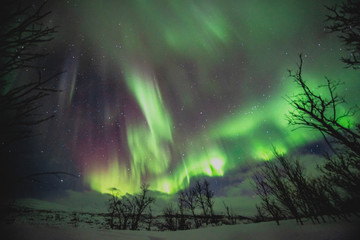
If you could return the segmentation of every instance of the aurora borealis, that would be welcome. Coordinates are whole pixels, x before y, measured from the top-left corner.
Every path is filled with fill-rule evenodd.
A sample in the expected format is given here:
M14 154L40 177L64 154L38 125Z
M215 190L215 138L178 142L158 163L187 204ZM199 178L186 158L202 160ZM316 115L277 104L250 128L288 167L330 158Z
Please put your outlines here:
M148 182L151 190L172 194L188 186L192 178L205 176L229 178L236 170L249 167L253 163L272 159L272 146L284 153L292 153L301 149L309 154L314 145L322 141L322 137L309 130L294 131L288 126L285 114L291 109L284 97L294 95L298 90L288 76L288 69L296 70L299 52L304 55L304 76L313 87L323 83L325 75L333 79L341 79L346 83L341 90L350 104L358 103L359 76L356 72L345 68L339 59L346 53L336 35L324 32L324 22L326 11L324 4L332 4L337 1L267 1L263 0L219 1L182 1L138 0L126 1L74 0L49 2L48 7L53 11L49 24L59 25L59 31L52 42L47 46L52 51L47 60L48 68L64 71L57 86L64 91L44 104L47 111L56 113L56 119L42 124L39 129L47 133L37 139L34 148L45 152L47 159L46 169L58 167L78 173L83 181L83 186L102 193L108 193L112 187L119 188L124 194L137 192L142 182Z

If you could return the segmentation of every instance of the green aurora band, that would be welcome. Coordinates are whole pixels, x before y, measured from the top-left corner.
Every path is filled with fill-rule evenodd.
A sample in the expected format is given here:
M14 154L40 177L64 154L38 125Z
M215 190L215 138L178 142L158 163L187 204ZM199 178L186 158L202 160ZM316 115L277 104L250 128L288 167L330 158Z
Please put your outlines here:
M299 20L307 12L317 21L322 21L321 15L315 9L307 9L292 1L278 1L260 4L249 1L228 1L227 5L218 1L153 1L133 0L117 8L104 1L89 1L78 10L87 20L81 22L81 27L87 31L87 36L104 51L109 54L123 74L123 81L141 110L142 118L134 117L126 122L126 142L129 152L129 159L124 159L112 150L107 164L92 164L85 169L85 181L94 190L103 193L110 193L112 188L119 188L123 194L137 192L142 182L148 182L152 190L167 193L174 193L189 186L191 178L202 176L223 176L230 170L253 161L271 160L273 145L282 153L289 153L309 143L321 140L321 136L311 131L293 131L287 124L285 116L291 108L282 97L295 95L299 90L286 76L286 69L294 65L298 51L295 45L306 45L305 52L313 52L320 56L316 61L327 58L333 59L330 65L339 65L338 54L325 55L306 39L298 40L296 30L307 27L305 22ZM191 113L200 112L198 100L210 99L214 105L221 100L218 96L228 94L235 106L230 113L224 108L212 114L204 126L186 132L177 126L182 118L168 101L167 88L176 90L177 104ZM262 71L254 71L257 78L265 79L270 77L278 80L271 91L263 85L255 86L248 71L241 75L224 74L221 81L214 79L213 70L223 65L220 59L227 55L227 61L235 61L240 51L247 59L248 66ZM321 83L323 76L322 70L327 69L326 74L338 76L344 73L344 69L323 67L319 70L305 62L304 78L316 86ZM281 67L277 67L272 54L267 50L271 46L288 49L293 56L281 62ZM197 91L192 91L193 85L186 70L179 68L175 58L185 62L190 62L195 66ZM255 98L256 88L264 89L266 98ZM157 72L162 66L165 70L163 79L159 78ZM227 71L238 72L239 66L232 64ZM346 78L354 78L359 76L352 72L346 71ZM323 39L323 45L335 45L328 39ZM112 49L121 44L119 52ZM235 82L229 89L227 81ZM241 77L241 84L235 81ZM211 112L210 106L204 112ZM348 91L349 96L355 94ZM345 120L352 122L354 118ZM252 30L256 26L256 31Z
M223 176L227 170L235 167L238 163L232 159L237 155L225 150L220 143L225 141L239 142L234 151L241 149L251 149L244 155L253 159L262 160L271 160L273 145L281 153L286 153L306 143L319 140L321 136L317 134L311 134L307 131L299 131L293 132L286 128L287 124L284 116L290 109L286 101L280 102L270 102L268 107L250 109L244 113L239 113L213 124L206 132L200 134L187 146L186 155L169 175L172 148L177 145L172 139L173 132L171 116L167 110L156 82L149 73L132 69L126 76L128 87L140 106L147 123L132 121L127 125L127 141L132 159L129 172L126 166L119 166L119 157L113 156L108 167L98 166L93 170L87 173L87 180L92 189L104 193L111 193L111 189L115 187L121 190L122 194L128 193L132 194L137 192L146 175L152 190L167 193L174 193L188 186L192 177L201 176ZM271 125L271 129L286 129L277 132L269 137L256 137L265 125ZM243 147L239 146L243 138L247 143ZM352 122L354 118L345 120ZM296 88L291 91L296 93Z

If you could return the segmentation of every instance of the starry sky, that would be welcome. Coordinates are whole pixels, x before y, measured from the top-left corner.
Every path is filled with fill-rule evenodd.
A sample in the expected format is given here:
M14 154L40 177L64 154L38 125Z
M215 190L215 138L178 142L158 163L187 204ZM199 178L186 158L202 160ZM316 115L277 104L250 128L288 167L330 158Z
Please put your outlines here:
M350 105L358 102L359 73L346 68L339 58L348 54L335 34L326 33L324 20L327 12L323 5L332 5L338 1L253 0L199 1L185 1L135 0L131 1L71 0L67 1L51 1L45 6L53 12L46 20L46 24L60 26L52 41L43 45L51 54L43 60L44 72L65 71L53 85L63 91L44 100L43 107L44 114L56 114L55 118L38 126L36 130L43 134L24 144L22 152L12 149L19 155L17 168L21 174L48 171L66 171L78 175L80 180L66 178L56 179L56 189L62 184L65 189L89 189L105 194L112 187L118 188L124 193L135 193L143 181L149 183L152 190L171 194L185 188L195 179L208 178L220 194L230 197L248 193L249 189L239 187L252 167L272 158L273 145L282 153L298 155L310 161L322 154L323 146L321 135L309 130L296 130L289 127L285 115L291 109L284 98L300 91L288 76L288 69L296 70L300 52L304 56L303 76L313 88L324 83L324 76L346 82L339 91L346 95L346 99Z

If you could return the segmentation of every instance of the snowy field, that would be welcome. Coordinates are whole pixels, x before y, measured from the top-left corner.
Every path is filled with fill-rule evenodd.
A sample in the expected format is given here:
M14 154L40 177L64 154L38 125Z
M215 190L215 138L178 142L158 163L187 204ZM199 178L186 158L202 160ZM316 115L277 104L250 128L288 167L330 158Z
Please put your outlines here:
M207 240L213 240L256 239L299 240L303 239L308 240L319 240L323 239L329 240L342 239L340 240L360 239L358 227L360 224L360 220L357 219L350 222L319 224L315 225L307 222L304 226L299 226L293 220L283 221L279 227L273 222L243 224L203 228L194 230L169 232L147 231L113 230L103 230L87 228L76 228L68 226L56 226L34 225L23 223L17 223L6 225L2 225L2 234L7 237L1 239L18 240L26 239L31 240L93 240L97 239L122 240L196 240L202 239Z
M186 240L219 240L249 239L254 240L260 239L293 240L323 240L345 240L360 239L359 229L360 223L360 218L352 218L350 222L331 222L324 224L313 224L308 220L303 226L299 225L293 220L281 221L279 226L274 222L253 223L245 220L235 225L227 225L207 227L183 231L156 231L157 227L153 226L153 231L110 230L105 221L106 216L101 211L97 212L91 212L85 211L81 212L73 210L65 211L64 206L56 205L44 202L27 200L7 216L5 221L1 221L0 225L2 235L1 240L91 240L99 239L118 240ZM155 218L153 224L159 221L162 222L162 218ZM82 210L89 210L86 207ZM25 205L29 207L21 206Z

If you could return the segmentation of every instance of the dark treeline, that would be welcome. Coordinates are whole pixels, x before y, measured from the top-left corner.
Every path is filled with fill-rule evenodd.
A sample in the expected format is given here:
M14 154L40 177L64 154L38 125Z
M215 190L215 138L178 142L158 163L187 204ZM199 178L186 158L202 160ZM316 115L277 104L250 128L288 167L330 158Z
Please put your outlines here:
M216 214L214 210L214 193L210 188L210 183L205 179L202 181L196 181L194 185L182 191L178 192L177 201L177 207L170 203L163 211L163 215L165 219L165 223L161 227L161 229L174 231L177 230L184 230L194 228L198 228L203 226L225 224L236 224L238 220L248 219L248 218L234 214L231 208L223 202L225 214Z
M153 226L160 230L168 230L172 231L181 230L185 230L209 225L230 224L236 224L238 220L249 219L245 217L235 215L231 208L223 202L225 214L216 214L214 210L214 193L210 188L210 183L205 179L202 181L196 181L194 185L182 191L178 192L176 201L163 208L161 215L153 216L150 206L154 203L155 199L149 195L149 186L145 184L141 185L141 193L134 195L128 195L121 196L120 191L114 188L109 200L109 211L106 217L108 226L112 229L128 229L132 230L145 229L150 230ZM154 221L160 218L160 221Z

